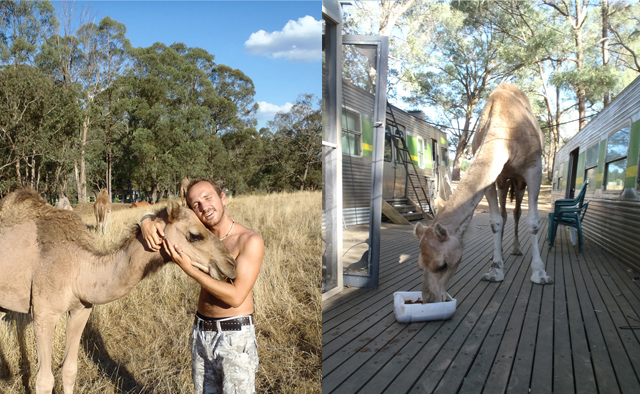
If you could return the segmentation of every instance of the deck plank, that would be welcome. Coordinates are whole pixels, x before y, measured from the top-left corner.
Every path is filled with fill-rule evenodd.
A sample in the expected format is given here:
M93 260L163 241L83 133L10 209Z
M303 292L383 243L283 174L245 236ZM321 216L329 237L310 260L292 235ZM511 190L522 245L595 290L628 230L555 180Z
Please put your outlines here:
M450 288L450 292L454 297L458 297L457 289L461 288L465 288L467 283L473 278L479 274L478 269L472 271L466 270L459 271L452 281L454 285ZM486 261L489 256L491 247L488 245L482 253L476 253L476 259L472 258L470 262L468 261L466 265L474 269L479 262ZM414 278L413 287L407 289L412 290L419 290L421 283L421 276L416 268L416 274ZM392 298L389 296L386 311L395 322L393 314ZM334 364L328 362L323 365L323 374L332 373ZM329 353L335 353L333 342L323 347L323 357L326 347ZM347 355L358 350L354 348L351 348L346 351ZM408 326L399 323L395 323L396 326L402 328ZM342 375L347 375L353 371L347 370L342 372ZM327 385L322 389L331 389L332 385ZM358 337L357 342L367 338ZM343 341L347 338L343 335L340 341ZM392 357L394 353L389 352L388 355ZM465 275L459 279L460 274ZM471 246L476 243L470 242ZM363 355L358 355L361 359ZM420 323L422 326L426 323ZM340 379L336 377L331 379ZM348 383L346 387L350 387ZM380 360L375 361L380 363ZM356 375L360 376L361 374Z
M456 312L450 320L402 324L394 320L392 294L396 291L420 291L421 273L417 266L417 242L412 234L413 228L388 225L381 238L380 286L375 290L349 289L323 303L323 393L514 393L640 393L640 330L621 329L640 325L640 274L630 269L586 239L581 254L572 244L565 229L559 228L555 246L549 249L546 238L547 218L543 214L539 242L541 255L555 284L540 286L530 282L530 238L523 219L520 226L524 256L505 256L505 280L500 283L482 282L479 277L489 268L493 250L492 235L486 224L487 214L478 214L479 224L465 234L463 260L447 291L459 301ZM513 239L513 221L509 220L505 229L505 251L509 252ZM398 265L400 255L406 260Z

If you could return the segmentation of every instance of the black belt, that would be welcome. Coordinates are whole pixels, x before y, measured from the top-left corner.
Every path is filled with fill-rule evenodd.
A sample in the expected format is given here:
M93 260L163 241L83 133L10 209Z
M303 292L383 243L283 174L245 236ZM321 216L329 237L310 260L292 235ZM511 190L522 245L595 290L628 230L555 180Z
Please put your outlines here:
M198 324L204 331L218 331L218 324L221 331L241 331L243 326L249 326L253 324L252 315L233 318L212 318L204 316L196 312L195 324Z

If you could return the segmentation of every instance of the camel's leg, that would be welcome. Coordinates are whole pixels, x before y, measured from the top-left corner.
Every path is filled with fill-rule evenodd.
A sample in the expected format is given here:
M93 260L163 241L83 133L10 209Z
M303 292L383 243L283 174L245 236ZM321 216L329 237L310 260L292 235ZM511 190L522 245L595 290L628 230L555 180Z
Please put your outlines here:
M73 393L77 372L77 364L78 352L82 333L91 312L92 308L88 308L81 305L78 308L71 310L67 323L66 338L65 353L62 370L62 376L64 391L65 394L71 394Z
M503 220L502 224L503 223L501 231L501 240L505 239L504 238L504 228L506 227L507 217L506 202L507 196L509 191L510 181L504 182L499 178L496 182L497 193L500 205L500 213ZM501 245L502 247L502 240Z
M540 219L538 209L538 200L542 176L541 165L540 160L537 165L527 171L524 175L528 190L529 206L527 219L529 224L532 235L532 245L531 249L533 254L531 265L532 272L531 281L538 284L550 284L554 282L547 274L544 268L544 264L541 259L538 241L538 234L540 227Z
M521 216L521 205L523 200L526 187L526 184L519 182L514 181L513 187L515 188L515 194L516 202L513 214L515 223L514 226L514 242L513 247L511 253L513 255L522 255L518 232L519 220Z
M501 250L501 243L503 220L499 210L497 194L495 184L492 184L487 190L485 194L490 207L491 227L494 238L494 257L489 271L483 275L482 280L495 281L500 281L504 280L504 267Z
M44 313L34 313L34 328L37 345L38 369L36 380L36 394L46 394L52 392L54 385L54 378L51 367L52 347L53 337L55 326L60 317L60 314Z

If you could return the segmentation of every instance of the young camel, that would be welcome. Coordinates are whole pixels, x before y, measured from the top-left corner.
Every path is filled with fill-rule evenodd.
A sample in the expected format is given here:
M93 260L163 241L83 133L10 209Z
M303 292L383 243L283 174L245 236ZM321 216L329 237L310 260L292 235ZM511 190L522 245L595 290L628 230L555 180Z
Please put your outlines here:
M111 212L111 206L109 193L106 189L102 189L99 193L94 204L94 214L96 218L97 225L96 229L100 231L102 234L106 234L108 218Z
M73 211L73 209L70 202L66 196L62 195L59 199L55 206L56 209L68 210Z
M422 290L423 303L446 301L446 287L461 261L462 255L462 237L473 215L475 208L485 194L490 208L491 226L494 236L494 255L490 269L481 279L494 282L504 280L502 252L502 240L503 226L507 218L505 204L509 185L515 188L516 206L514 212L516 235L512 254L520 254L520 245L517 236L517 228L525 189L528 185L529 210L528 221L532 235L532 272L531 281L538 284L552 284L552 280L545 271L538 247L538 233L540 225L537 203L542 177L541 155L543 144L542 133L534 116L528 99L517 87L503 82L491 95L482 115L482 120L473 142L474 161L450 199L431 224L425 227L419 224L415 227L415 234L420 240L419 268L423 269ZM502 208L497 207L499 197Z
M51 369L52 341L56 323L63 314L68 313L65 353L62 369L63 386L65 394L73 393L77 369L77 358L81 335L93 305L111 302L128 294L138 282L172 259L164 251L156 252L147 249L137 226L123 243L111 253L99 253L92 247L93 239L80 219L74 212L56 209L48 205L35 191L20 189L10 194L0 202L0 250L4 251L0 264L0 312L13 311L21 313L32 313L37 344L38 370L36 381L36 393L51 393L54 386L54 378ZM166 223L165 233L172 241L177 241L198 267L216 279L235 278L235 260L221 241L202 224L191 210L174 202L156 215Z
M186 206L186 195L187 191L190 181L188 177L184 177L181 182L180 189L181 200L182 206Z

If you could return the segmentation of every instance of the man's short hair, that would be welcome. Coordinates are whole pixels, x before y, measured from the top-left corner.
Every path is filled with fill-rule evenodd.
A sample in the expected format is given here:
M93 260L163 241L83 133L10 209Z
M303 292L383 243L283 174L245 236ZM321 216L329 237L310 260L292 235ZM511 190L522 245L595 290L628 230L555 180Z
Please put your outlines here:
M206 182L210 184L214 189L220 198L221 196L222 190L220 186L216 183L206 178L201 178L193 180L192 180L189 184L186 191L187 197L191 187L198 183L202 182ZM187 204L191 207L188 197L187 198Z

